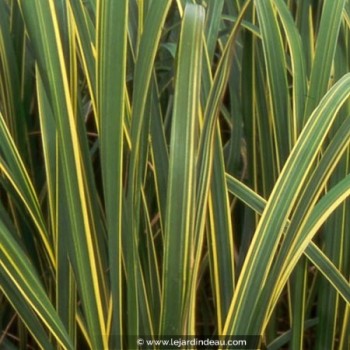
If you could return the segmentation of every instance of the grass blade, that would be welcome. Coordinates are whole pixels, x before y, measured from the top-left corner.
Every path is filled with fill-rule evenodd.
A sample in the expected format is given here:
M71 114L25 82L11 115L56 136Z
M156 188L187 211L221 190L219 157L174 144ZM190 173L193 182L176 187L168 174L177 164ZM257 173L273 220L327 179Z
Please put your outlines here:
M198 127L198 114L200 75L204 14L203 7L188 4L185 9L177 56L177 69L176 74L173 119L171 136L168 193L165 228L165 242L163 276L164 281L162 302L161 329L161 334L180 334L184 333L183 320L188 318L184 309L185 290L191 267L191 261L193 254L191 245L193 240L194 210L193 205L195 198L195 162L196 150L195 131Z
M322 10L322 15L317 36L316 48L311 73L307 102L305 108L304 118L306 120L317 105L326 91L328 86L336 47L337 39L339 32L343 11L346 1L347 0L325 0Z
M316 152L335 118L337 112L350 94L350 75L345 75L324 98L305 127L285 166L277 183L269 199L268 204L260 221L241 274L226 323L225 330L231 334L246 333L253 334L261 329L249 329L248 323L256 316L250 308L255 309L251 302L256 299L255 290L259 290L264 282L276 251L278 243L289 215L296 200L302 184L306 177L306 173L310 170L310 165L315 158ZM268 250L269 254L265 255Z
M110 1L97 1L97 78L97 106L100 125L101 163L105 203L108 236L109 260L111 279L112 306L113 321L110 332L116 336L122 336L122 247L121 243L122 235L122 194L123 190L122 183L123 157L123 133L125 102L126 50L128 10L128 0L121 3ZM119 342L118 347L123 347ZM117 39L114 33L118 34Z
M274 13L271 0L266 1L257 1L256 6L263 42L267 71L268 81L271 93L270 103L272 104L273 118L272 122L275 133L274 137L276 138L275 144L278 149L276 150L279 170L286 160L291 148L291 140L289 135L293 135L290 114L289 97L286 73L286 62L283 50L283 44L276 17Z
M56 10L52 1L34 2L21 1L20 5L26 22L27 31L32 39L43 83L47 91L58 128L58 135L61 147L63 171L67 202L71 217L72 235L76 266L74 271L77 279L79 291L84 301L83 305L87 322L92 338L93 347L100 348L107 346L105 337L106 331L104 310L99 282L98 263L94 243L92 228L89 221L89 204L87 200L89 196L84 185L85 173L79 141L78 131L75 120L72 98L69 88L66 63L64 62L62 41L60 35Z
M43 288L34 268L21 248L1 221L0 223L0 230L1 246L0 257L2 278L8 281L4 284L12 287L9 290L5 290L7 297L11 299L11 290L15 285L17 290L36 313L54 336L58 342L68 349L74 349L67 333L47 295ZM39 327L36 333L35 327L30 329L38 338L38 340L42 339L42 333ZM13 304L18 296L14 294ZM36 325L35 321L32 326L28 324L29 328ZM29 311L24 308L23 312Z
M348 301L350 296L349 284L341 273L334 265L314 243L310 242L305 251L306 256L314 263L317 268L330 282L337 290L339 294L341 294L344 300ZM267 201L258 195L248 187L241 182L226 173L226 179L229 191L243 201L257 213L262 214L265 208Z
M137 334L139 330L138 296L137 295L139 289L136 282L140 280L137 262L136 266L134 262L138 260L137 247L136 243L138 239L140 220L142 178L146 167L146 155L148 151L147 145L148 143L147 137L150 123L150 114L146 112L147 105L150 96L152 75L155 59L164 23L170 6L170 2L152 2L145 22L144 27L137 52L137 57L135 65L134 80L133 86L131 128L130 132L131 138L131 150L128 170L129 176L127 187L127 201L126 205L128 213L123 236L125 243L124 250L125 248L126 273L128 277L128 284L127 313L129 314L128 325L129 334Z

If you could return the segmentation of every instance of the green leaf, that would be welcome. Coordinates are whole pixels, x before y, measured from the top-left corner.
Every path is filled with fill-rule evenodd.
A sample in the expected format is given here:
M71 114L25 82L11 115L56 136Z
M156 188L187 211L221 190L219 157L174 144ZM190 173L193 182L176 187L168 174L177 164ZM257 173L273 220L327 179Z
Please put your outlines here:
M61 345L68 349L74 348L64 327L48 297L34 268L24 252L0 220L0 236L1 246L0 255L1 279L7 280L2 286L6 295L12 302L17 309L15 302L18 301L19 293L27 305L31 307ZM22 311L18 309L19 312L23 312L23 316L28 323L26 323L37 340L44 345L48 345L49 339L45 339L41 328L37 328L37 322L34 315L29 314L29 309L24 307ZM16 292L13 292L15 287Z
M343 297L347 302L349 299L349 284L341 273L334 265L314 243L311 241L305 249L304 253L315 265L318 270L323 274ZM266 206L267 202L248 187L238 180L226 173L226 179L229 191L259 214L262 214Z
M71 234L75 256L71 258L76 264L74 271L79 291L82 295L84 312L89 330L92 337L91 341L94 348L107 347L105 316L99 276L98 258L96 254L93 227L89 219L89 211L92 205L88 200L90 196L85 185L86 177L85 167L81 160L85 158L82 152L82 146L79 140L78 127L75 119L73 103L69 85L61 35L58 26L58 18L54 5L51 1L35 2L21 1L20 5L24 16L28 34L32 41L38 62L38 65L44 86L47 90L48 96L57 125L63 169L64 187L72 229Z
M293 125L291 125L290 108L288 101L289 97L286 72L286 59L283 50L283 44L276 17L273 10L272 4L272 0L258 1L255 3L259 20L259 25L262 36L262 40L264 48L265 62L267 69L268 82L271 93L270 102L272 106L272 123L275 133L277 151L276 149L279 170L286 160L291 148L291 135L293 135Z
M23 202L36 226L38 230L40 239L42 242L49 259L49 263L54 267L54 256L51 239L47 231L45 222L40 209L39 201L32 182L26 169L18 149L15 144L13 139L11 136L2 114L0 112L0 140L1 138L0 148L2 151L5 158L0 157L0 169L11 184Z
M117 336L121 336L123 332L122 327L122 243L122 198L123 186L122 181L123 159L123 134L125 103L126 49L128 10L128 0L121 3L111 0L97 2L97 107L100 125L101 163L108 237L109 259L111 282L111 290L113 313L111 333ZM122 348L122 343L117 345Z
M225 330L232 334L252 332L248 334L259 333L260 329L249 329L249 323L257 317L254 300L257 300L256 290L260 291L268 273L285 225L304 183L311 168L311 164L315 159L320 146L335 118L337 112L350 95L350 75L346 75L333 87L323 99L303 130L285 165L270 197L268 203L257 228L241 273L225 326Z
M183 320L189 318L184 307L185 290L191 268L193 253L192 249L195 208L193 206L195 199L195 159L197 151L195 132L198 127L199 97L201 63L202 59L202 41L204 17L204 9L200 6L188 4L185 9L177 55L177 62L175 82L174 108L171 135L169 173L165 229L165 241L163 275L163 291L161 323L161 334L183 334Z
M329 82L339 31L341 23L342 14L346 1L347 0L325 0L322 10L322 15L317 35L317 39L308 92L308 97L305 109L304 119L307 120L312 112L319 102L324 94L327 90Z

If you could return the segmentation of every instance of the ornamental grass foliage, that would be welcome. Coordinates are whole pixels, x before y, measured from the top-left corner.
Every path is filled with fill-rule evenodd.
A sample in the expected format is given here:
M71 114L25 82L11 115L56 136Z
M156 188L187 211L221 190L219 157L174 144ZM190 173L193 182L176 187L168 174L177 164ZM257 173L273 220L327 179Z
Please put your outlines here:
M153 340L168 336L205 336L262 335L256 348L279 349L350 349L350 205L350 0L37 0L0 0L0 316L2 349L137 349L136 338L145 334Z

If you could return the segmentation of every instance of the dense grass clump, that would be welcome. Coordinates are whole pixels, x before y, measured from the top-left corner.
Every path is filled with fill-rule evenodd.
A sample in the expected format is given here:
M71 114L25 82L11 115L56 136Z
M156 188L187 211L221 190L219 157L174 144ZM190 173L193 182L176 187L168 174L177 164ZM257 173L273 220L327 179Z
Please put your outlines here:
M137 339L146 336L155 340L184 337L261 336L250 348L287 349L350 349L350 149L350 0L299 1L293 0L147 0L0 0L0 325L0 349L137 349Z

